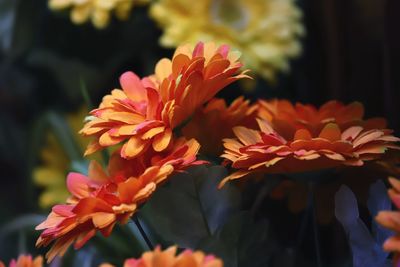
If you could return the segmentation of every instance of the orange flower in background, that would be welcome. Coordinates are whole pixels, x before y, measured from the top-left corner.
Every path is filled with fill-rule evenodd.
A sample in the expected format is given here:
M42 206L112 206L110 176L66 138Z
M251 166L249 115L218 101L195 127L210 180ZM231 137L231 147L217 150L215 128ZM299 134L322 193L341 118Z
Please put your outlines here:
M163 103L174 102L174 112L172 120L172 126L176 127L187 119L201 106L213 98L222 89L235 81L244 78L250 78L245 73L248 71L238 72L243 64L239 61L240 53L236 51L231 52L229 46L225 45L217 46L211 42L205 43L199 42L194 48L190 45L179 46L176 50L172 60L164 58L157 63L155 73L151 78L159 87Z
M250 105L250 101L243 98L245 97L239 97L228 106L227 105L224 99L214 98L202 109L195 113L195 114L191 120L182 130L184 136L194 138L200 142L201 146L201 152L210 155L218 156L222 154L223 150L222 139L227 138L234 137L233 127L241 125L248 127L252 127L256 126L256 121L257 105Z
M120 79L122 90L118 89L113 90L111 95L105 96L99 108L92 111L89 120L81 131L82 135L95 137L95 139L88 147L85 154L90 154L105 147L115 145L125 141L121 150L121 156L125 158L135 158L151 146L157 152L167 149L172 139L172 130L191 116L195 110L208 101L224 87L241 78L248 77L243 73L237 74L241 64L238 60L239 56L237 53L230 53L227 46L216 47L213 43L199 43L193 50L188 46L178 47L172 60L166 59L160 60L156 67L154 75L141 80L133 72L128 72L122 75Z
M367 129L371 129L378 128L382 129L387 127L385 118L375 118L364 120L364 108L362 104L358 102L354 102L346 105L338 101L333 100L326 103L319 108L314 106L300 103L293 104L287 100L271 99L273 100L261 100L257 103L259 107L258 116L263 119L268 121L275 130L286 139L292 139L298 129L306 129L314 136L318 135L325 126L329 123L335 123L343 131L352 126L361 126Z
M109 236L114 226L118 222L124 224L151 195L162 182L174 171L181 171L191 166L206 163L195 158L200 147L195 140L187 140L183 138L177 138L169 149L159 153L148 150L139 157L132 160L123 159L120 155L120 151L116 151L110 159L107 174L96 161L91 161L88 176L77 173L70 173L67 179L67 188L72 195L68 200L66 205L56 205L46 220L35 229L44 230L37 241L37 246L46 246L55 240L54 244L46 256L50 262L57 255L63 255L72 243L77 250L81 247L99 231L105 236Z
M37 256L37 257L33 259L34 258L30 255L20 255L17 260L13 259L11 261L8 266L11 267L42 267L43 265L43 259L41 256ZM0 267L5 267L6 265L2 262L0 260Z
M331 119L326 121L322 129L317 131L322 120L311 117L301 125L301 121L295 119L292 123L285 123L274 125L275 121L272 116L272 123L264 119L258 119L260 131L250 129L243 127L235 127L234 132L237 138L224 140L225 153L221 156L226 159L226 164L231 164L233 168L238 170L221 182L221 186L229 180L238 179L250 173L260 171L268 173L292 173L318 170L346 165L361 166L367 161L378 159L390 148L399 149L396 144L400 139L391 135L391 130L381 128L371 129L371 124L376 124L376 120L359 122L354 126L342 130L343 126L354 119L345 120L341 117L341 124L334 123L340 119ZM299 114L295 113L292 117L301 117L303 113ZM349 125L355 125L352 121Z
M385 251L388 251L396 253L393 259L393 266L399 266L400 262L400 213L397 209L396 211L380 211L376 217L376 221L384 227L394 231L395 236L391 237L384 242L383 247ZM390 189L388 191L389 196L394 204L399 210L400 206L400 181L394 178L389 178L389 182L393 187Z
M137 259L127 259L122 267L184 267L223 267L223 262L218 258L212 255L206 255L200 251L196 251L186 250L176 256L177 250L175 246L167 249L163 251L158 247L153 251L149 251L142 254L141 258ZM108 264L104 264L99 267L112 267L113 265Z

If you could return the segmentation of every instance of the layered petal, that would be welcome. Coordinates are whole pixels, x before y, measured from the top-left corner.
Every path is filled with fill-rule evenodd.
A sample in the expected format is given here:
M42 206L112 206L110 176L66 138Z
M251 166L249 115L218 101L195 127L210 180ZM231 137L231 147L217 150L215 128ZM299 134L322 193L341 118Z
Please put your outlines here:
M185 122L199 109L225 87L236 80L247 77L244 72L240 72L241 63L232 54L227 46L217 46L212 43L199 43L194 48L186 45L178 48L172 59L162 59L157 63L154 75L141 79L131 72L124 73L120 79L122 89L114 89L110 95L105 96L99 107L92 111L88 121L80 132L85 136L96 138L88 147L85 154L90 154L105 147L112 146L122 143L121 156L128 159L138 157L148 149L152 149L157 152L161 152L169 148L173 142L173 130ZM231 109L239 108L235 106Z
M379 159L389 149L399 149L397 143L400 139L392 135L392 131L384 128L371 128L371 122L362 120L362 111L359 104L344 106L335 102L330 102L318 110L312 106L302 106L299 111L289 103L285 101L273 101L271 112L258 121L260 130L256 131L245 127L234 127L236 139L224 139L225 150L223 156L226 164L230 164L237 171L223 180L222 185L229 180L238 179L252 172L283 173L293 173L318 170L346 165L353 166L362 166L364 162ZM354 110L354 115L346 113ZM331 108L336 110L338 114L334 113Z

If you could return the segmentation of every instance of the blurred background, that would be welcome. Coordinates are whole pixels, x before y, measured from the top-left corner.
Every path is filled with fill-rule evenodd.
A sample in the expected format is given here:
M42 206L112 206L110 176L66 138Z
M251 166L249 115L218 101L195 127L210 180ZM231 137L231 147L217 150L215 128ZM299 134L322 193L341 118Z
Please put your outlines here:
M49 181L46 177L63 177L71 164L77 169L84 168L80 160L84 142L76 134L91 103L96 106L104 95L119 86L117 77L125 71L132 70L140 76L151 74L155 64L162 56L171 57L174 48L164 48L159 41L164 29L149 15L149 5L135 6L126 22L112 19L107 27L99 29L88 23L76 25L70 21L68 11L52 11L45 0L0 0L0 203L0 237L7 241L7 245L0 246L0 258L6 260L16 256L19 246L33 247L29 237L21 236L16 229L36 224L56 198L64 199L66 193L62 190L43 195L45 188L57 187L57 183L63 183L62 178ZM300 0L295 2L302 14L301 22L304 26L304 34L298 37L303 52L289 61L290 71L277 71L275 79L269 79L252 72L255 82L237 85L222 92L221 96L231 100L242 94L252 99L277 97L319 105L331 99L337 99L347 103L356 100L365 104L367 117L382 116L388 119L390 128L400 131L400 36L398 32L400 5L399 0Z

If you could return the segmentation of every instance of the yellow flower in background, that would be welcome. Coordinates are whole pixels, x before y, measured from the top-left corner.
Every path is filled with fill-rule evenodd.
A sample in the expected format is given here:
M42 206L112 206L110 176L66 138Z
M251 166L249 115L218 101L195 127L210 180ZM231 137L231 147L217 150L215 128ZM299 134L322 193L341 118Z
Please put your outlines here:
M70 15L72 22L79 25L91 20L94 26L99 29L105 28L109 23L113 12L117 18L121 20L125 20L129 18L130 13L134 5L141 5L146 4L151 0L49 0L49 7L53 10L58 10L71 9L71 13Z
M46 137L45 145L40 152L41 165L36 167L33 172L33 177L35 184L43 188L43 190L39 198L39 205L43 208L47 208L59 203L64 203L70 194L68 193L65 182L66 175L70 169L71 161L56 136L51 132L49 132ZM67 123L71 130L75 142L82 151L85 149L89 142L90 141L78 134L80 128L88 111L86 108L81 108L79 111L70 115L66 116ZM97 159L95 154L94 158Z
M218 43L226 43L239 50L243 53L243 58L246 68L250 68L266 79L273 80L278 71L288 72L289 68L289 59L298 56L301 52L301 45L298 37L304 36L304 28L301 22L302 13L293 0L206 0L198 1L176 0L160 0L151 6L150 14L164 30L160 43L166 47L174 47L182 43L194 43L198 41L214 41Z

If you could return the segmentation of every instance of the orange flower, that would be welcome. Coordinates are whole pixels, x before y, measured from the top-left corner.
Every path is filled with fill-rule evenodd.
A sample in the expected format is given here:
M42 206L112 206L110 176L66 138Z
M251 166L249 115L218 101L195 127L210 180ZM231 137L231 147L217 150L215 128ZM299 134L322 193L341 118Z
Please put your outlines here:
M177 48L172 60L164 58L157 63L155 73L151 78L158 86L164 104L173 101L175 106L172 121L172 126L176 127L192 115L198 108L211 99L222 89L233 82L242 78L249 78L244 71L238 74L238 72L242 65L239 61L240 53L236 51L231 53L229 46L225 45L217 46L212 42L206 43L199 42L194 48L190 45L184 45Z
M175 246L167 249L162 252L159 246L153 251L145 252L140 259L127 259L123 266L126 267L178 267L182 266L189 267L223 267L223 261L211 255L206 255L200 251L196 251L186 250L176 256L177 249ZM112 267L112 265L108 264L104 264L100 267Z
M201 146L201 151L206 154L218 156L223 153L222 139L234 137L234 134L232 128L239 125L243 125L247 127L251 127L256 126L256 119L257 105L250 105L250 101L246 100L242 97L239 97L228 107L224 99L215 98L208 102L208 104L197 112L195 114L191 120L182 130L184 136L194 138L200 142Z
M253 130L243 127L235 127L234 132L237 138L224 140L225 153L221 156L226 159L226 163L231 163L233 168L239 169L221 182L221 186L229 180L238 179L252 172L260 171L270 173L290 173L310 171L341 166L342 165L362 166L365 161L379 159L388 148L399 149L395 142L400 141L400 139L391 135L392 131L387 129L370 129L372 123L368 121L362 121L356 126L351 126L343 130L339 128L352 120L345 120L343 116L340 124L335 123L338 119L334 118L326 121L325 123L310 116L304 121L296 120L275 124L276 120L272 116L272 123L264 119L258 119L260 131ZM305 114L301 113L296 116L300 117ZM318 131L322 124L322 129Z
M108 173L104 172L100 165L95 160L90 163L88 176L77 173L70 173L67 178L67 188L72 195L68 200L66 205L56 205L46 220L35 229L44 230L37 241L37 246L46 246L55 240L54 244L46 256L50 262L57 255L63 255L71 244L75 243L74 247L78 249L82 246L99 231L105 236L109 236L116 222L125 223L151 195L160 183L164 181L174 170L179 171L183 170L190 166L205 163L204 161L197 161L196 156L200 145L194 140L187 141L182 137L175 141L170 149L161 153L157 153L149 150L140 157L130 160L121 158L119 151L114 152L108 165Z
M366 120L363 119L364 113L364 108L362 104L358 102L354 102L346 105L338 101L333 100L326 103L318 109L314 106L300 103L293 104L287 100L271 99L273 100L261 100L258 102L259 106L259 117L268 121L274 129L282 135L285 139L289 140L293 138L297 130L302 129L307 129L313 136L317 136L328 123L335 123L343 131L352 126L361 126L366 129L382 128L386 127L386 120L382 118L374 118Z
M170 143L172 136L169 117L172 106L168 105L164 106L161 101L158 91L153 88L147 87L144 80L140 80L133 72L128 72L121 75L120 82L123 90L118 89L114 89L111 95L105 96L99 108L91 111L91 115L93 116L80 132L86 136L93 136L97 138L87 147L85 155L90 154L105 147L115 145L123 141L128 140L122 147L121 152L121 156L128 158L136 157L151 145L155 151L161 151L167 148Z
M376 221L384 227L389 229L395 232L395 236L391 237L384 242L383 247L385 251L390 251L395 253L393 261L393 266L399 266L400 262L400 213L397 209L396 211L380 211L376 217ZM389 182L394 187L388 190L389 196L394 204L399 210L400 206L400 181L394 178L389 178Z
M9 264L9 267L42 267L43 265L43 259L41 256L37 256L34 260L31 255L20 255L17 260L13 259L11 261ZM6 265L2 262L0 260L0 267L5 267Z
M100 107L92 111L90 120L80 132L86 136L92 136L96 138L88 147L85 154L90 154L105 147L117 144L127 140L121 150L121 156L125 158L133 158L139 155L151 145L154 150L158 152L165 150L170 144L172 137L172 130L192 115L196 109L212 98L216 93L229 84L241 78L248 77L243 73L236 75L242 64L236 60L240 57L235 53L230 53L227 46L216 47L210 43L206 44L200 43L193 50L186 46L178 47L172 60L166 59L160 60L156 67L154 75L140 80L133 72L128 72L122 75L120 79L122 90L118 89L113 90L111 95L104 97Z

